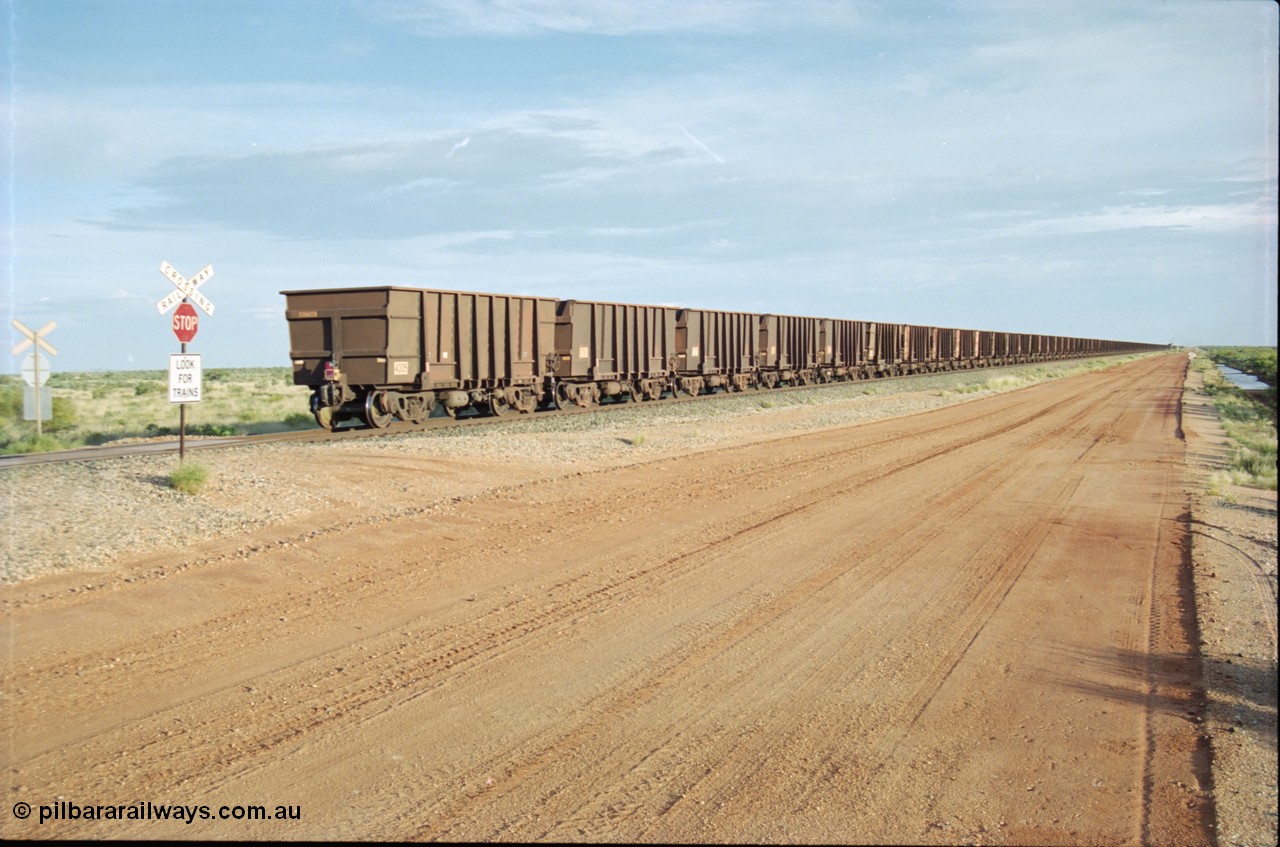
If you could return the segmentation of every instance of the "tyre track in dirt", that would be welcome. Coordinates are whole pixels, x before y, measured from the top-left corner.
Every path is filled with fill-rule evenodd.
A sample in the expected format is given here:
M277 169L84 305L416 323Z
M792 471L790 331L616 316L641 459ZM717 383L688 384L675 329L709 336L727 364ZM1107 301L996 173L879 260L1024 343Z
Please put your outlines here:
M992 664L987 628L1075 503L1091 452L1124 445L1123 434L1088 424L1125 399L1124 385L1158 376L1161 368L1132 366L1121 376L1092 375L1089 390L1059 392L1047 403L1030 390L944 425L926 416L650 464L611 475L587 475L520 487L428 514L323 536L300 551L267 551L226 569L280 568L256 586L285 586L305 574L316 586L283 601L258 590L248 603L223 596L224 614L187 620L196 637L168 650L164 624L136 648L123 667L92 680L96 696L128 704L123 682L145 671L167 681L194 674L219 638L240 635L240 672L219 671L184 699L173 696L104 725L28 745L19 778L73 795L111 783L145 791L305 802L312 817L289 837L653 839L898 838L948 841L957 831L920 816L954 814L955 798L905 811L864 806L909 782L933 785L939 777L916 772L913 752L943 689L957 687L958 668ZM26 716L36 720L65 694L88 697L66 672L109 653L46 649L30 672L63 671ZM1123 610L1147 598L1127 580ZM155 824L111 830L155 838ZM705 484L692 488L677 475L690 469ZM239 830L221 825L200 831L226 838ZM941 778L965 772L954 756ZM566 535L566 516L587 525ZM1133 807L1131 791L1109 813ZM69 762L96 763L69 774Z
M348 719L360 709L397 686L386 682L388 677L382 677L379 687L344 693L336 696L337 705L328 707L318 715L288 715L282 726L269 735L250 739L237 739L207 749L201 763L208 765L243 755L246 749L259 748L263 756L277 745L318 728L332 715ZM543 606L535 618L523 618L498 629L485 628L479 637L490 647L516 634L527 636L552 621L574 614L580 614L602 596L615 593L624 582L639 579L647 575L648 571L643 570L628 574L624 580L597 588L580 596L573 596L574 582L588 580L589 574L553 586L552 594L569 596L574 599L549 608ZM432 666L448 667L462 673L467 660L473 659L481 645L477 642L460 645L456 644L448 650L408 669L397 667L385 669L390 679L397 683L407 680L419 682ZM826 490L804 506L795 506L768 519L767 523L782 519L829 497L844 494L846 490ZM135 668L138 673L151 673L168 662L175 650L157 650L154 654L158 660ZM209 621L208 628L219 638L225 638L233 625L226 617ZM261 608L251 608L236 615L236 625L261 615ZM806 474L811 470L804 461L794 461L788 467L788 471ZM918 463L957 448L955 443L914 460ZM748 531L760 528L764 524L755 524L726 539L717 540L706 546L714 547ZM425 634L430 639L447 640L453 634L446 630ZM188 725L184 736L206 731L208 727ZM322 682L330 681L336 674L332 670L314 675ZM808 459L808 464L829 461L831 454ZM113 661L103 657L99 668L110 669ZM157 749L155 754L162 759L168 759L168 749ZM157 742L138 742L142 751L151 748ZM163 715L151 712L146 718L163 722ZM648 569L652 571L671 566L672 562L665 562ZM353 575L347 579L348 584L362 582L359 576ZM51 669L56 673L64 673L68 667L64 666ZM887 473L899 473L904 467L899 466ZM227 696L233 686L217 693ZM402 650L382 651L397 656ZM973 443L972 438L957 443L966 445ZM376 649L364 661L377 655ZM78 659L80 665L86 664L85 659ZM215 636L211 634L206 641L212 641ZM231 691L232 700L238 692ZM883 474L876 481L885 479Z
M170 636L127 661L133 673L150 674L173 663L180 655L195 653L211 656L239 631L258 624L263 618L279 617L281 597L263 590L240 599L226 615L200 620L193 631L183 635L177 627ZM355 571L346 575L336 591L332 585L322 585L304 593L293 586L309 582L304 563L296 564L289 575L290 588L284 598L290 607L285 618L296 629L312 618L327 618L335 607L351 602L354 596L386 592L357 561ZM112 645L25 673L16 667L10 684L22 691L33 685L37 674L43 680L74 675L92 681L94 676L115 670L126 647ZM833 462L865 458L869 450L904 444L902 437L886 437L838 450L822 449L806 457L791 457L785 471L792 477L805 477ZM891 462L881 461L881 469L875 470L863 484L868 484L984 438L969 434L914 459ZM757 469L729 468L732 474L743 477L736 484L759 486L764 478L777 485L778 468L770 462ZM1007 411L978 410L963 422L966 426L1018 411L1028 402L1012 396ZM910 441L918 441L955 426L924 427L912 434ZM112 709L99 711L103 719L125 715L137 719L121 703ZM689 497L687 486L676 483L663 504L671 497ZM266 669L259 665L249 666L239 663L246 677ZM1001 432L1015 429L1031 420L1034 416L1001 426ZM84 697L99 700L99 694L89 685L79 688ZM457 567L464 567L468 554L464 552L447 564ZM826 490L825 496L840 496L848 493L848 486ZM80 731L102 731L104 723L77 726ZM516 496L521 489L533 486L514 486L505 496ZM76 710L87 705L73 700L68 705ZM51 739L46 736L46 743L69 741L66 737ZM556 587L560 591L573 588L567 583ZM313 636L309 634L297 640L310 642ZM628 520L643 520L640 516L632 514ZM613 502L620 506L626 498L619 498ZM777 517L786 517L790 512L781 512ZM372 596L364 602L377 602ZM257 595L261 602L251 602Z

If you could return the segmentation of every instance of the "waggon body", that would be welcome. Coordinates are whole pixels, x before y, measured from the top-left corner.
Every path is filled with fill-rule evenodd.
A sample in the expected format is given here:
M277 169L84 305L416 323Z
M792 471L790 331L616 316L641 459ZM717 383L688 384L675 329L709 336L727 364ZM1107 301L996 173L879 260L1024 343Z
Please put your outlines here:
M740 312L388 286L284 291L295 384L312 387L311 410L320 424L331 429L350 420L380 428L396 419L421 424L438 409L451 416L468 409L495 416L511 409L528 413L540 405L558 407L708 393L904 375L1165 348L1114 341L843 319Z

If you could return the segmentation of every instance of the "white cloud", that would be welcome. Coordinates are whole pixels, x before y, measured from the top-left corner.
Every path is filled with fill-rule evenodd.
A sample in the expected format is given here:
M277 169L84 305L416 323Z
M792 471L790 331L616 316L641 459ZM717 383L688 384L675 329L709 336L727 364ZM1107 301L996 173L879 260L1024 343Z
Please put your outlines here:
M730 33L775 32L797 26L847 29L861 25L860 5L838 0L789 0L785 4L769 0L580 0L385 0L367 7L369 14L409 25L420 34L437 37L467 35L522 37L547 33L593 34L615 36L666 33Z
M1211 233L1248 232L1277 225L1275 211L1251 203L1175 207L1129 206L1107 207L1095 212L1041 219L1014 226L1011 231L1014 235L1043 235L1096 233L1149 228L1167 228Z

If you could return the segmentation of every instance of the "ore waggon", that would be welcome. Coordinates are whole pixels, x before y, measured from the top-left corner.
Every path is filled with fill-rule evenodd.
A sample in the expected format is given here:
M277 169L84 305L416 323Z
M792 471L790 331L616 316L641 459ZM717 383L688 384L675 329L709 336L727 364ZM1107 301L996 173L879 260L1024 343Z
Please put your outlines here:
M1092 356L1167 349L1161 345L840 319L722 311L388 286L284 291L295 384L311 387L310 408L318 423L329 430L351 422L381 429L396 419L418 425L439 410L453 418L465 410L496 417L510 410L527 413L539 408L657 400L668 395L698 395L888 377Z

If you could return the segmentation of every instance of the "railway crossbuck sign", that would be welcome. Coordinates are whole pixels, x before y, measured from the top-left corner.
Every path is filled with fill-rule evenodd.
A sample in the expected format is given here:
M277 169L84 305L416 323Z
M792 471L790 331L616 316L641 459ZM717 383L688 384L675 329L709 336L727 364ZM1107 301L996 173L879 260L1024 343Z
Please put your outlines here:
M170 403L179 404L179 461L185 461L185 441L186 403L201 402L202 396L201 376L202 372L200 355L187 353L186 345L194 336L198 327L198 315L185 301L190 301L211 317L215 307L197 288L215 274L212 265L208 265L189 280L185 278L166 261L162 261L159 269L170 281L176 289L156 304L161 316L182 302L175 312L172 328L181 343L181 354L170 357Z
M13 319L10 324L26 338L11 349L11 354L16 355L31 347L45 350L51 355L56 355L57 350L47 342L46 337L56 326L56 322L51 321L39 330L34 331L30 329L17 319Z
M215 306L196 289L215 274L212 267L208 265L188 281L166 261L162 261L160 270L171 282L177 290L171 293L157 303L158 312L163 315L185 298L189 299L207 315L212 316Z
M31 414L24 414L24 419L37 421L37 435L42 434L42 422L46 414L41 390L48 377L47 368L42 370L42 364L48 363L41 354L41 349L54 356L58 352L45 338L56 326L56 322L51 321L39 330L32 330L15 318L10 324L26 338L11 349L11 355L18 355L29 347L33 347L33 356L29 357L31 367L28 375L27 363L24 362L24 378L34 390L34 401L31 405Z

